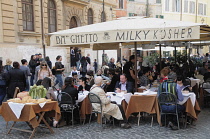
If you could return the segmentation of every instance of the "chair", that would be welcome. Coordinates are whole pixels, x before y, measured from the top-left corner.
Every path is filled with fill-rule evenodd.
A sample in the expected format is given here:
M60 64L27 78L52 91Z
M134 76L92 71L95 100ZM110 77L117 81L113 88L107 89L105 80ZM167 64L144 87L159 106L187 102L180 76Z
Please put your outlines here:
M177 107L177 100L176 96L171 93L167 92L163 92L158 96L158 100L160 108L160 113L161 113L160 117L161 119L162 115L165 115L165 127L166 125L166 115L176 115L178 127L178 129L180 129L179 124L178 112ZM162 107L160 107L164 105L175 105L175 112L166 112L162 111Z
M210 100L210 82L203 82L202 85L203 93L204 97L203 95L204 99L204 106L208 106L207 105Z
M138 127L140 124L140 118L144 116L145 113L146 115L146 112L143 112L143 115L141 117L141 112L139 112L138 117ZM153 125L153 121L154 117L153 119L153 114L148 114L152 116L151 121L151 128Z
M92 104L98 104L100 107L100 111L95 110L93 106L92 108L92 112L90 116L89 123L90 125L91 118L93 113L100 114L101 114L100 118L101 122L101 126L103 127L103 118L104 116L102 108L102 103L98 95L97 95L93 93L89 93L88 96L89 100L92 106ZM114 118L113 120L113 126L114 124ZM106 120L105 123L106 125Z
M74 109L78 107L75 103L74 105L73 102L72 98L69 94L65 92L62 92L58 94L57 99L59 106L61 109L61 113L71 113L72 115L72 120L71 118L72 122L72 125L74 125L74 117L73 119L74 113ZM65 120L67 120L67 124L68 123L68 119ZM65 117L67 118L67 116Z

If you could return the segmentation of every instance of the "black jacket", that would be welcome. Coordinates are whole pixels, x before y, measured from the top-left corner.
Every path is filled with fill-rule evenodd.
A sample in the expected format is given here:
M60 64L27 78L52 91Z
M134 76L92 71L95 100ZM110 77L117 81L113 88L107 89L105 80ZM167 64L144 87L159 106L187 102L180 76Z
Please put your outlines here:
M72 98L73 104L77 103L76 102L77 99L78 101L78 90L72 86L67 86L61 91L64 92L65 92L69 94Z
M36 64L37 66L36 60L30 60L29 63L30 72L33 74L35 74Z
M117 82L119 82L119 80L120 80L118 75L114 75L112 78L110 85L107 87L107 92L115 92L116 87L115 89L115 87Z
M25 90L26 84L26 78L24 73L25 72L19 69L15 68L13 69L11 69L8 73L7 79L8 85L8 98L13 98L14 92L16 87L20 87L19 88L21 92Z
M133 93L133 86L132 82L127 81L126 85L126 89L129 94L129 92ZM115 86L115 90L117 88L121 89L121 83L118 81Z

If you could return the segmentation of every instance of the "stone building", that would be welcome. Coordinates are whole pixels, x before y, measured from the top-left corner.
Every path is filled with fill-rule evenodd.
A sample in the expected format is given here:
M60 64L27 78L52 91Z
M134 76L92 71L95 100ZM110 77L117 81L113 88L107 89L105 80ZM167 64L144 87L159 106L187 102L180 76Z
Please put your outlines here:
M43 34L76 27L95 23L102 22L102 13L103 9L102 2L104 0L1 0L0 3L0 57L4 63L7 58L9 58L13 61L20 61L23 57L30 61L30 56L37 53L43 53L42 40L42 19L43 19ZM50 57L51 60L54 64L56 55L63 55L63 62L69 69L70 47L64 47L62 48L46 46L46 55ZM116 0L105 0L105 10L104 8L105 21L107 21L115 19L116 12L113 10L116 6ZM46 37L44 37L44 44L46 45ZM40 17L42 12L43 14L43 18ZM41 1L43 6L41 8ZM84 50L81 51L84 53Z

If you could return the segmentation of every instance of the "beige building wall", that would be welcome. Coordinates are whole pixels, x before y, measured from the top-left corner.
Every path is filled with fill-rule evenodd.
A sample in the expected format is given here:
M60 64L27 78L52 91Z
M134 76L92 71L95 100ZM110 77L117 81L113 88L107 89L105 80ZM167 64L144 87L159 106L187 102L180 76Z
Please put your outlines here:
M187 21L191 22L207 24L210 25L210 9L209 11L210 5L210 0L180 0L180 5L179 3L180 8L177 9L179 9L177 12L175 4L173 2L176 0L166 0L162 0L162 14L164 17L164 19L172 20ZM203 49L199 50L200 55L202 55L209 51L209 47L208 46L204 46ZM206 7L205 9L203 5L203 11L202 9L203 14L199 14L201 9L199 5L200 4L206 5ZM197 50L193 50L193 54L197 54ZM193 2L195 6L190 6L192 2ZM167 3L169 1L168 5ZM185 2L188 1L188 3ZM194 11L194 12L191 11L195 10Z
M0 3L0 58L2 58L5 65L6 58L10 58L13 61L19 61L19 63L22 58L26 58L29 62L31 55L38 53L43 53L42 45L41 30L41 11L40 0L33 0L34 25L34 31L24 31L23 29L22 4L21 0L1 0ZM70 25L70 20L72 16L76 16L78 26L83 26L88 24L87 22L88 18L87 12L89 8L92 8L94 17L94 23L101 22L102 0L55 0L56 7L57 29L58 31L61 30L69 29ZM56 55L63 55L63 63L69 68L70 51L70 47L55 48L57 47L46 46L46 56L49 56L54 65ZM112 0L105 0L105 12L107 21L115 19L116 15L114 10L113 10L116 6L116 2ZM48 4L48 0L43 0L43 14L44 30L44 34L48 34L48 9L47 11ZM81 52L85 53L84 48Z

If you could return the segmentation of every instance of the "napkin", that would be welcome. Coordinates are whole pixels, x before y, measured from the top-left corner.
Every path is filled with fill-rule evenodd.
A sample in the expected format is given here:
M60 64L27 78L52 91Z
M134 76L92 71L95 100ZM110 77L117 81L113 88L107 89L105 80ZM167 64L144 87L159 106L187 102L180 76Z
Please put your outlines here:
M42 109L46 103L47 102L42 102L44 103L39 103L39 105Z
M19 119L23 108L24 108L25 104L19 103L9 102L8 104L11 109L17 118L18 119Z

